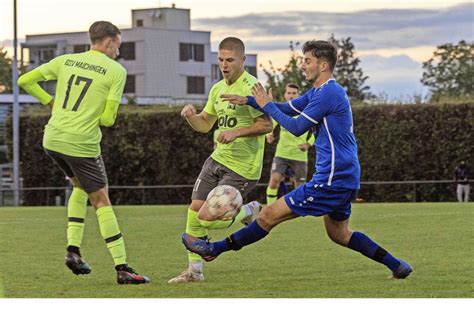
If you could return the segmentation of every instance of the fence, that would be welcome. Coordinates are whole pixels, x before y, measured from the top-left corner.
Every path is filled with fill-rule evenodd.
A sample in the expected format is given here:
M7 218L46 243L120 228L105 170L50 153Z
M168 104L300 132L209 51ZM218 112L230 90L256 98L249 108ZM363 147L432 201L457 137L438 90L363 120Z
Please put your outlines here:
M456 198L454 188L455 182L452 180L425 180L423 181L371 181L361 182L361 193L369 187L372 186L382 186L403 185L411 187L410 193L407 197L411 199L407 200L405 199L401 201L404 201L418 202L417 189L420 185L453 184L453 191L452 196L453 202ZM142 194L140 202L126 202L126 204L161 204L158 202L148 202L146 196L146 191L157 191L183 189L187 189L190 194L186 198L187 202L176 202L176 204L185 204L189 202L191 191L194 185L183 184L179 185L159 185L137 186L108 186L113 201L113 191L141 191ZM54 202L58 205L66 205L72 188L68 186L62 187L37 187L19 188L20 194L24 193L26 191L46 191L48 199L52 196L55 198ZM11 206L12 199L11 201L12 194L15 189L9 188L0 188L0 206ZM266 187L268 183L258 183L256 187ZM474 182L474 180L468 180L470 184ZM259 197L255 198L262 200L265 198ZM358 197L364 201L364 197Z

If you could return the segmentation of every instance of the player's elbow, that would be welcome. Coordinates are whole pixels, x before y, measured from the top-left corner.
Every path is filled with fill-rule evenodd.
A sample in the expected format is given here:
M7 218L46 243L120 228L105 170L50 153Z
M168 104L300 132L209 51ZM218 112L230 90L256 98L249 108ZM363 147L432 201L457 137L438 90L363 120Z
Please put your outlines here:
M19 87L24 88L27 84L25 77L25 73L24 75L20 76L18 80L17 81Z
M261 134L267 134L272 132L273 130L273 125L271 120L267 119L264 119L266 120L260 122Z
M114 125L115 121L115 119L113 118L101 117L100 120L100 125L106 127L110 127Z
M291 129L287 129L291 134L297 137L298 137L304 134L307 130L303 128L289 128Z
M266 122L264 125L263 131L264 129L264 134L267 134L272 132L273 130L273 125L271 121L270 122Z

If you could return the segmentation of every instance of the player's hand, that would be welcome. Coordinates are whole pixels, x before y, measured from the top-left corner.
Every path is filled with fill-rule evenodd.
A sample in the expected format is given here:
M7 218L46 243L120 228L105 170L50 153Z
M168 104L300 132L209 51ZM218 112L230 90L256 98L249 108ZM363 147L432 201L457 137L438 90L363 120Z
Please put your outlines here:
M232 104L243 105L247 104L248 100L247 97L237 95L229 94L223 94L219 97L225 101L232 103Z
M190 104L188 104L184 106L181 112L181 116L184 118L189 118L196 115L197 112L194 106Z
M273 99L271 88L270 87L267 94L267 92L263 86L259 83L258 83L254 85L252 89L252 93L258 105L262 108L268 103L272 101Z
M218 142L222 144L227 144L233 142L237 137L238 139L238 135L236 131L231 130L229 131L222 131L219 135L217 139Z
M310 148L310 144L306 143L298 145L298 148L302 151L306 151Z
M270 133L266 135L266 139L269 144L273 144L275 140L275 138L273 134L271 133Z

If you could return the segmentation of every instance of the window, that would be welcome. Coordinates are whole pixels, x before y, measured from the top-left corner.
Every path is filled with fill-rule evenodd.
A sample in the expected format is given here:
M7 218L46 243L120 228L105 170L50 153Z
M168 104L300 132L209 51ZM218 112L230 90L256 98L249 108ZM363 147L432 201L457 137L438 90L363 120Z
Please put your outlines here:
M180 61L184 61L193 60L199 62L204 62L204 46L203 44L181 43L180 44L179 52L180 57Z
M121 58L125 60L135 60L135 42L123 42L120 47L119 49L120 55L119 53L119 58Z
M139 27L143 27L143 20L141 19L137 19L136 22L136 26Z
M247 72L255 77L257 77L257 71L255 66L246 66L245 69Z
M39 62L39 64L43 64L48 62L54 58L56 53L56 49L50 48L41 48L35 52L35 54L38 58Z
M220 70L219 65L212 65L212 81L220 80L223 79L222 72Z
M125 87L124 89L124 93L135 93L135 75L127 75Z
M205 94L205 78L203 77L189 76L187 78L187 93L190 94Z
M73 52L76 53L80 53L88 51L90 49L90 45L88 44L83 44L79 45L74 45L73 48Z
M204 62L204 45L200 44L193 44L194 60L200 62Z

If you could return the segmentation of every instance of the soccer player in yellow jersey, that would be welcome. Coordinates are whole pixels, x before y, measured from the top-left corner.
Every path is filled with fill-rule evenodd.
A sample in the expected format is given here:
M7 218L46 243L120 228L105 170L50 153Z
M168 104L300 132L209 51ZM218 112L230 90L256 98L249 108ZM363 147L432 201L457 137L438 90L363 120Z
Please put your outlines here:
M210 215L205 205L205 201L209 192L218 185L230 185L239 190L244 197L255 187L261 175L263 160L265 134L271 132L272 128L271 120L262 113L249 106L240 106L228 103L220 97L224 94L238 94L242 96L251 95L251 89L258 80L244 70L245 54L245 48L243 43L239 38L229 37L220 42L218 53L218 63L224 79L216 83L210 91L207 103L203 111L198 114L193 105L186 105L180 113L194 130L204 133L209 132L217 121L219 128L219 133L215 150L205 162L194 186L187 217L186 233L205 239L208 229L219 229L226 228L237 222L248 224L254 220L261 208L258 202L252 202L243 206L239 214L232 220L217 219ZM202 258L198 255L189 252L189 267L175 278L170 279L168 283L178 283L200 281L204 279Z
M127 264L124 240L108 195L108 182L100 148L101 135L100 126L111 127L114 123L126 80L126 70L115 59L118 55L121 42L121 31L114 25L105 21L99 21L92 24L89 30L91 50L83 53L61 55L20 77L18 83L26 91L38 99L42 104L51 106L52 114L44 131L43 146L45 151L64 172L73 185L73 190L68 202L67 251L65 262L68 268L76 275L91 273L91 268L81 257L80 248L82 241L88 199L96 211L101 234L114 261L118 284L134 284L149 283L149 278L138 274ZM58 80L54 98L39 86L38 81Z
M284 182L288 170L291 169L293 175L289 176L293 183L295 188L305 183L307 178L307 172L308 150L314 142L314 135L309 131L300 136L295 136L283 127L280 127L280 136L272 164L269 184L266 191L267 195L267 206L276 201L280 182ZM300 96L299 88L297 84L289 83L285 87L284 99L288 102ZM267 142L271 144L275 141L274 132L267 134ZM279 124L273 121L274 126Z

